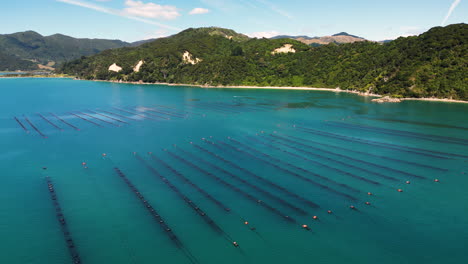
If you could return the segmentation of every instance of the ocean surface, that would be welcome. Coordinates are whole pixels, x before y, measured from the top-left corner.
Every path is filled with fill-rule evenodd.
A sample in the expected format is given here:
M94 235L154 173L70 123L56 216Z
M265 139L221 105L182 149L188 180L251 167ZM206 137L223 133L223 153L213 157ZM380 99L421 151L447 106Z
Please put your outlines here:
M147 85L135 85L60 79L25 79L0 79L0 181L0 263L16 264L33 263L61 264L66 263L270 263L468 263L468 104L459 104L409 101L398 104L375 104L368 98L344 93L250 89L211 89Z

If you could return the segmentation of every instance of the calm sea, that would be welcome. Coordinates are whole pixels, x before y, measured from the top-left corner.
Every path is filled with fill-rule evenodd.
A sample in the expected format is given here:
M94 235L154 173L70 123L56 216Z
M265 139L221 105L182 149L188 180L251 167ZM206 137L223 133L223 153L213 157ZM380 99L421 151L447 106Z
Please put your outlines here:
M84 263L283 263L468 263L467 245L468 239L468 105L430 102L404 102L400 104L375 104L371 99L343 93L238 89L215 89L121 84L60 79L25 79L0 79L0 263L42 263L53 264L72 263L71 251ZM47 184L47 176L53 182L58 204L52 200ZM130 188L114 168L119 169L134 188ZM70 251L64 232L68 233L74 245ZM56 215L57 208L63 213L63 226ZM136 188L144 198L140 199L134 192Z

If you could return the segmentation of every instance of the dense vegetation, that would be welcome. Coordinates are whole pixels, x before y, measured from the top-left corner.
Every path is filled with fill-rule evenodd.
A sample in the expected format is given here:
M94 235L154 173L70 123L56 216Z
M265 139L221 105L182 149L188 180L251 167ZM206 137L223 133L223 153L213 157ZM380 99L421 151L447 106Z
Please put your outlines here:
M36 64L30 61L21 59L15 56L10 55L0 52L0 71L14 71L19 69L26 70L33 70L37 68Z
M86 57L64 64L60 71L88 79L181 83L207 85L303 86L349 89L405 97L436 97L468 100L468 24L457 24L444 27L436 27L419 36L398 39L385 44L381 44L368 41L341 45L331 44L318 47L311 47L292 39L249 39L232 31L216 28L189 29L170 37L156 40L136 48L127 48L108 50L94 56ZM285 44L292 44L296 52L284 54L272 54L273 50ZM190 51L194 58L198 58L202 61L194 65L183 61L182 57L185 51ZM114 63L123 68L119 73L107 70ZM133 67L141 60L145 61L139 72L134 72Z
M65 61L79 58L85 55L93 55L107 49L125 47L133 44L115 40L91 39L78 39L63 35L57 34L45 37L33 31L26 31L12 34L0 35L0 52L4 54L0 61L0 69L19 70L25 70L38 69L37 64L50 65L54 63L61 63ZM11 58L6 61L5 57ZM18 60L13 60L14 57ZM24 62L29 60L29 63Z

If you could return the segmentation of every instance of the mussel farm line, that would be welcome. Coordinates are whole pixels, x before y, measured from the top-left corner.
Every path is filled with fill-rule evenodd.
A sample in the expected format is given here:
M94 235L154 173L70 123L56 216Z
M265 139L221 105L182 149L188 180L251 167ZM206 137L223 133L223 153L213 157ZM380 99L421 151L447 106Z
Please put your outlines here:
M448 157L432 154L421 152L422 151L434 153L434 151L425 150L421 149L402 146L393 144L385 143L357 138L328 132L297 126L294 127L305 133L324 136L326 137L333 138L348 142L357 142L363 144L374 146L378 146L384 148L401 151L401 152L405 152L428 157L447 160L452 159ZM448 153L443 153L446 155L453 155ZM435 153L438 154L443 154L441 153Z
M334 122L330 121L325 123L330 126L336 126L336 127L352 129L356 130L360 130L377 133L398 136L403 137L416 138L429 141L444 143L451 144L455 144L468 145L468 140L458 138L442 136L433 135L399 130L382 128L373 126L352 124L340 122Z
M425 177L396 169L381 165L355 158L350 157L345 155L330 151L322 149L292 140L277 135L271 134L269 136L279 140L299 145L306 148L310 148L320 152L328 153L328 154L347 159L351 160L355 162L382 169L385 171L391 171L411 177L421 179L425 179ZM357 167L351 164L346 163L335 160L334 162L341 164L345 166L355 168L366 172L372 174L377 175L388 180L395 181L399 181L396 178L384 175L380 173ZM300 152L302 152L311 155L319 155L301 149Z
M26 133L29 133L29 131L19 119L15 116L14 118L17 123L21 126Z
M120 125L116 124L106 120L90 115L86 113L81 112L77 112L78 114L87 116L91 118L95 119L101 122L102 122L118 127L120 127Z
M191 162L169 151L166 152L176 159L185 164L195 169L200 172L204 175L212 178L216 181L220 183L230 189L231 189L245 197L251 201L260 205L266 208L277 215L291 223L297 224L297 221L293 218L283 213L277 209L269 205L263 201L245 192L233 185L227 182L215 175L203 169Z
M162 181L178 196L187 203L188 206L194 210L197 214L201 216L206 223L216 232L222 235L228 242L233 244L233 245L237 246L237 242L232 239L230 235L225 232L221 227L198 206L190 198L185 195L174 185L165 177L162 175L155 169L151 166L142 158L137 154L135 156L152 174L156 176Z
M26 121L38 134L44 138L47 138L47 136L42 133L29 119L30 118L24 117Z
M83 120L93 124L99 127L101 127L103 126L95 122L90 120L78 115L79 114L71 113L72 112L68 113L79 118Z
M219 155L212 152L196 144L192 143L193 146L200 150L217 159L222 161L227 164L241 171L246 175L248 175L271 186L276 189L281 191L288 195L293 197L314 208L318 207L317 206L314 202L310 201L303 197L298 195L279 185L248 170L224 158Z
M354 201L358 200L357 199L357 198L351 195L334 189L330 187L312 180L304 176L290 170L282 167L272 162L258 157L250 153L239 148L237 148L226 143L221 141L216 142L224 146L234 150L248 155L252 157L281 171L296 178L309 183L322 189L327 191ZM275 159L275 162L277 162L281 164L289 164L291 163L283 163L282 161ZM293 167L294 165L291 164ZM315 172L314 174L311 175L315 175ZM352 187L347 186L350 188Z
M263 195L267 196L292 210L297 212L303 215L307 215L306 211L298 207L271 193L252 184L238 176L228 171L227 171L220 167L215 165L208 161L202 158L191 153L180 148L176 148L180 151L198 161L216 170L220 171L234 179L255 190L260 193L265 194ZM318 207L318 205L315 206Z
M161 226L167 236L172 240L176 247L180 249L192 263L196 264L198 261L190 252L184 245L182 242L175 234L165 221L139 191L131 182L123 172L116 166L114 169L118 175L126 184L142 203L147 210L153 217L157 223Z
M51 179L47 175L46 179L50 196L54 206L57 219L59 223L69 251L73 264L78 264L82 263L77 249L73 241L71 233L69 229L61 208L55 189L54 185Z
M58 116L53 113L49 113L53 116L58 120L72 128L78 131L80 130L79 128L71 124Z
M37 115L43 119L45 121L55 128L61 131L63 131L63 129L58 126L43 115L39 113Z
M227 206L214 197L206 191L190 180L181 173L169 165L161 159L158 158L151 153L149 153L150 156L152 160L162 165L183 181L187 183L193 188L195 189L199 192L209 200L219 207L221 210L227 213L233 213L233 211ZM251 223L245 218L241 216L236 213L236 214L240 219L244 225L249 226L250 230L255 232L259 235L255 230L257 229L249 224Z
M394 158L388 157L389 156L380 155L368 152L360 151L359 150L346 148L339 146L327 144L316 141L310 140L311 139L299 138L294 136L282 134L283 137L286 137L294 139L297 141L307 142L311 143L315 145L323 146L327 148L336 149L338 149L350 152L364 155L374 157L380 158L385 160L389 160L400 163L411 165L422 168L427 169L435 170L445 172L449 171L448 169L436 167L411 161Z

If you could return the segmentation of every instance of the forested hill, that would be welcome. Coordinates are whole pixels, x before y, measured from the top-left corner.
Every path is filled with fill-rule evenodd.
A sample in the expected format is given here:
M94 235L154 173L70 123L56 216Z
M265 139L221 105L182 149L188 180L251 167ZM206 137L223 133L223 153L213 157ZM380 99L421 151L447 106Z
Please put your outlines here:
M79 39L60 34L56 34L49 36L43 36L36 32L32 31L27 31L10 34L0 35L0 66L0 70L31 70L38 69L38 64L53 67L57 64L84 56L96 54L104 50L114 48L118 48L132 45L133 44L118 40L94 39Z
M89 79L160 82L211 85L297 86L323 87L370 91L374 93L408 97L435 97L468 100L468 24L456 24L451 26L433 28L420 36L401 38L385 44L374 43L366 41L340 45L332 44L312 48L298 41L287 39L251 39L227 29L211 28L189 29L170 37L156 40L138 47L108 50L94 56L83 58L64 64L60 71L83 78Z

